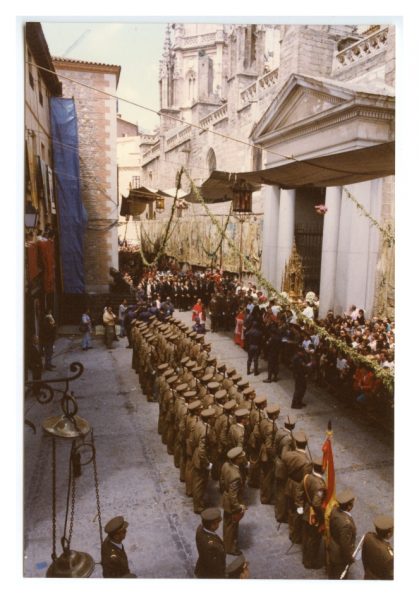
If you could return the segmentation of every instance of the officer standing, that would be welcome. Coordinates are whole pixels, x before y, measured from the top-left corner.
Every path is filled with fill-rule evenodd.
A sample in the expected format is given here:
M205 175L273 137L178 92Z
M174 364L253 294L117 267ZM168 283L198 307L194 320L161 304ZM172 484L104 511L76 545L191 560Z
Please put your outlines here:
M304 476L312 471L311 463L306 453L307 439L306 434L302 431L294 433L294 438L296 449L288 452L281 457L286 467L287 475L287 481L285 489L285 493L287 500L288 514L289 536L290 541L294 543L301 543L302 539L303 489L302 484Z
M287 469L283 459L286 453L295 449L295 442L292 433L296 422L293 416L287 416L287 420L284 423L283 427L278 429L275 440L275 450L276 454L275 463L275 517L278 523L288 523L287 502L285 491L287 480Z
M302 540L303 562L305 568L312 569L319 569L323 567L324 563L324 557L321 551L322 533L324 522L324 515L323 502L326 492L326 484L322 476L323 472L323 461L322 457L314 457L312 461L313 469L312 474L306 474L303 479L304 501L303 530Z
M266 410L267 417L261 420L258 429L261 443L260 454L261 467L260 486L260 500L262 504L270 504L274 491L274 483L275 449L275 439L278 429L276 424L280 411L279 405L269 405Z
M392 516L380 515L374 519L374 525L377 532L368 532L365 536L362 548L362 560L364 568L364 579L373 580L392 580L394 577L393 567L394 555L393 549L389 541L393 535L394 529L394 521Z
M294 392L292 400L291 408L300 409L307 405L302 401L305 394L307 386L307 378L308 366L305 360L305 351L300 347L292 360L292 368L295 384Z
M201 512L202 523L198 527L196 531L196 542L198 553L198 558L195 569L195 574L197 578L225 578L226 558L226 554L223 541L215 532L217 530L222 519L221 512L218 508L207 508Z
M222 505L224 510L223 519L223 531L224 545L226 553L238 556L241 552L238 547L238 534L239 522L244 514L246 507L243 503L243 493L244 483L241 472L241 466L247 462L246 456L241 446L230 449L227 455L228 460L222 465L220 480L220 490L223 495L222 500Z
M328 549L328 579L340 579L346 567L354 562L354 557L356 534L356 527L353 519L351 513L355 500L355 495L351 489L346 489L335 496L339 506L334 507L331 512L329 525L330 529L330 537Z
M128 524L121 515L110 520L105 527L105 532L108 534L102 545L101 552L101 559L103 574L103 578L123 578L131 574L128 564L128 560L122 542L126 536L126 532Z

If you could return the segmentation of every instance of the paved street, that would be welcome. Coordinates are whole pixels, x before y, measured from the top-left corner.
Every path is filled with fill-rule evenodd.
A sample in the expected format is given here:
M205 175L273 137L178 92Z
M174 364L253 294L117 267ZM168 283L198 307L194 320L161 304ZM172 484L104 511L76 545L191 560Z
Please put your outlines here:
M131 368L131 351L126 349L126 340L115 342L113 351L106 350L101 335L93 339L94 349L83 353L78 335L57 339L54 363L60 376L66 376L70 362L81 361L85 367L83 376L70 385L79 405L79 414L93 425L96 444L103 526L113 516L123 514L129 523L125 545L132 571L143 578L192 578L196 560L195 531L200 519L193 511L191 498L187 498L172 457L168 455L157 432L158 404L147 402L141 391L137 376ZM307 408L294 412L298 417L297 427L307 433L312 454L319 454L329 418L334 426L333 444L338 488L349 486L355 490L357 497L353 513L358 530L358 537L371 528L373 515L393 510L393 435L374 423L365 421L362 415L344 406L325 392L313 386L306 393ZM25 402L26 415L37 427L36 435L29 427L25 427L25 473L24 575L28 577L44 577L51 560L51 439L42 433L41 423L46 417L61 414L57 394L53 403L41 406L30 399ZM245 500L249 509L240 524L239 544L250 564L251 577L258 579L325 579L325 571L306 570L302 565L300 546L294 546L287 555L290 544L286 525L278 531L273 506L260 505L258 490L249 489ZM77 484L74 528L71 548L91 554L97 563L101 559L92 464L83 469ZM280 402L282 418L290 413L293 380L289 371L281 367L279 383L266 384L261 381L267 376L264 368L258 377L248 376L258 394L266 394L271 402ZM66 481L70 443L60 440L57 444L57 553L61 554L60 539L65 516ZM205 336L212 344L212 353L244 375L246 371L246 353L232 342L230 333L209 334ZM361 579L364 573L358 561L350 570L350 579ZM212 483L209 501L218 504L220 495ZM191 324L190 313L176 313L175 317ZM98 565L91 577L102 577L101 569Z

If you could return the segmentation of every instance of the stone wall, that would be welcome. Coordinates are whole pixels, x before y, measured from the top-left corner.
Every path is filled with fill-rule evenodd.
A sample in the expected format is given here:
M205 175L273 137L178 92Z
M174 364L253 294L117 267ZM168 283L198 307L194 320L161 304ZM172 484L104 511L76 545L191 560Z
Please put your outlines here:
M84 240L84 261L86 288L87 292L103 292L108 290L110 280L109 273L110 267L118 268L117 241L117 227L111 225L118 220L117 200L116 137L116 100L67 80L63 79L63 97L74 97L75 100L78 122L80 166L82 201L89 217ZM57 65L57 73L88 85L114 94L116 90L116 75L103 72L96 72L93 66L91 71L85 69L78 71L73 68L68 69Z

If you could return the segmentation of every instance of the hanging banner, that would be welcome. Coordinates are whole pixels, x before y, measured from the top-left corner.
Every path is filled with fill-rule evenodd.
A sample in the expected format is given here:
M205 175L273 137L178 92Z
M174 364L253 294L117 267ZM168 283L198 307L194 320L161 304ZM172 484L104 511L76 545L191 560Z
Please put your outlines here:
M52 143L56 181L56 192L58 220L59 226L61 260L63 283L63 292L68 293L81 294L85 292L83 235L87 221L87 215L81 198L77 119L74 100L55 97L50 97Z

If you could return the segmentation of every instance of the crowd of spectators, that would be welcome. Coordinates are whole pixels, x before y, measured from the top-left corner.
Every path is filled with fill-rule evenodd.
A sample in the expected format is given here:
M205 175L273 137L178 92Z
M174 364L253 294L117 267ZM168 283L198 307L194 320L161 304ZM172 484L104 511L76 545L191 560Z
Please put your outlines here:
M194 324L202 332L209 325L212 331L233 331L235 342L247 351L246 333L254 324L261 332L261 356L269 361L269 349L272 345L272 336L276 339L280 338L278 358L279 364L292 368L292 360L298 348L303 348L308 368L308 380L334 394L339 400L367 406L392 408L393 399L381 381L372 370L358 363L344 351L346 347L374 361L381 367L394 371L395 325L390 319L374 317L367 319L362 308L352 306L343 314L335 314L330 310L324 319L318 319L318 300L312 292L308 293L305 299L284 305L284 293L280 303L277 298L270 298L252 282L239 281L238 277L218 270L207 269L202 271L146 271L131 292L135 293L137 302L148 306L151 313L163 319L175 309L192 312ZM321 326L342 343L338 345L330 343L316 333L315 325ZM300 312L311 321L302 321L299 317Z

